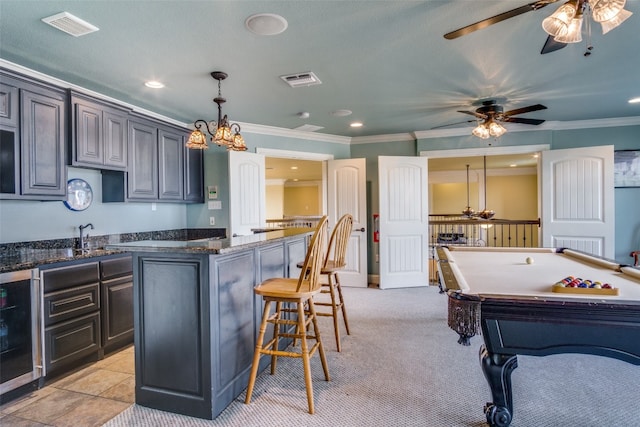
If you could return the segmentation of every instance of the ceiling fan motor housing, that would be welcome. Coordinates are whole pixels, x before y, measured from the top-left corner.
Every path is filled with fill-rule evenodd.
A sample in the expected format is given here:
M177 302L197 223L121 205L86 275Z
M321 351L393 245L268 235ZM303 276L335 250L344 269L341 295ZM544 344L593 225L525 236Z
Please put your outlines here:
M476 111L477 113L482 114L488 117L494 117L503 113L503 107L499 105L498 106L494 100L491 100L482 102L482 107L479 107Z

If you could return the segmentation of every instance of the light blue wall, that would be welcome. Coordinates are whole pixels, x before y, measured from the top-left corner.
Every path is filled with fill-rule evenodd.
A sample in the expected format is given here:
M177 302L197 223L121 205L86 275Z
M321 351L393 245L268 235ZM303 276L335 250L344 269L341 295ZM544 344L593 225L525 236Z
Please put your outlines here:
M100 171L68 167L68 178L81 178L87 181L93 189L94 200L90 207L83 211L71 211L60 201L26 201L0 200L0 243L70 238L78 237L78 226L91 222L96 229L90 231L90 235L100 235L182 228L186 228L186 208L184 204L166 203L156 203L156 211L152 210L151 203L102 203L101 176Z
M549 144L552 149L579 148L587 146L614 145L614 150L640 149L640 125L564 130L550 130L507 133L497 140L482 141L472 136L444 137L418 140L416 144L416 155L422 151L473 148L478 148L480 143L496 147L507 146ZM633 260L628 256L631 251L640 249L640 188L615 188L615 204L616 210L615 227L616 231L615 258L619 263L628 263ZM387 150L383 148L376 148L376 144L353 145L352 152L353 157L367 157L367 167L375 164L375 157ZM372 174L368 171L367 176L371 181L372 201L371 206L377 210L377 174ZM414 155L412 154L401 154L399 149L397 155ZM384 143L392 146L397 143Z
M215 216L215 228L225 228L229 231L228 157L225 149L214 146L205 151L205 187L214 185L218 185L218 199L222 204L223 210L212 210L208 209L208 203L187 206L187 225L191 228L204 228L209 227L209 216ZM348 144L335 143L316 141L287 137L246 133L244 134L249 152L255 152L257 147L301 152L325 154L332 154L335 159L350 158L350 148Z

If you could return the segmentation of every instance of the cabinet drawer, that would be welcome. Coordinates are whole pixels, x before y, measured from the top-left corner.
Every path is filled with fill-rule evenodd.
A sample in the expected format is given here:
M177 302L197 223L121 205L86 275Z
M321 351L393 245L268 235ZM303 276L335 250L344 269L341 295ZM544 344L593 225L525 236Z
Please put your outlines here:
M42 272L44 294L61 289L83 285L90 283L98 282L100 277L99 272L99 263L95 261L93 262L85 263L78 265L74 265L46 270Z
M45 328L45 362L47 371L50 371L96 352L100 349L100 313L98 312L81 317L77 319L61 323L49 328Z
M126 256L126 257L110 259L100 262L101 274L101 279L106 280L118 277L127 275L131 275L132 271L132 256Z
M89 313L100 310L100 284L97 282L91 284L55 292L45 294L43 311L45 326L49 326L59 322Z

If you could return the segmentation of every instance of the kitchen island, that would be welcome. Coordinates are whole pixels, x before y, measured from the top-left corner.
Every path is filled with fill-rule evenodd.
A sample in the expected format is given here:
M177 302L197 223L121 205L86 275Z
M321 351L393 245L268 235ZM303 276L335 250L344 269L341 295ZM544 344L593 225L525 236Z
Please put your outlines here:
M162 241L150 240L108 245L107 249L130 251L133 256L135 370L136 378L135 400L138 405L211 420L218 415L246 388L263 306L262 299L254 296L253 287L270 277L295 277L300 272L295 265L304 260L308 240L314 229L296 228L222 239L203 239L187 241ZM261 371L268 365L269 361L265 357L260 367Z

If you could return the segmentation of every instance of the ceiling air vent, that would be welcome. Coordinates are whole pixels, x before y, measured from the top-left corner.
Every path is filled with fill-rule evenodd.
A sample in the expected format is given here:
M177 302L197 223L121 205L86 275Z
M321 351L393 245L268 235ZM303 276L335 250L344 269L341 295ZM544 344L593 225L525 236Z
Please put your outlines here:
M280 76L280 78L293 88L305 86L317 85L322 83L316 75L312 72L303 72L305 73L300 73L289 75Z
M91 33L99 30L99 28L67 12L61 12L61 13L44 18L42 18L42 21L56 28L73 36L77 37Z

